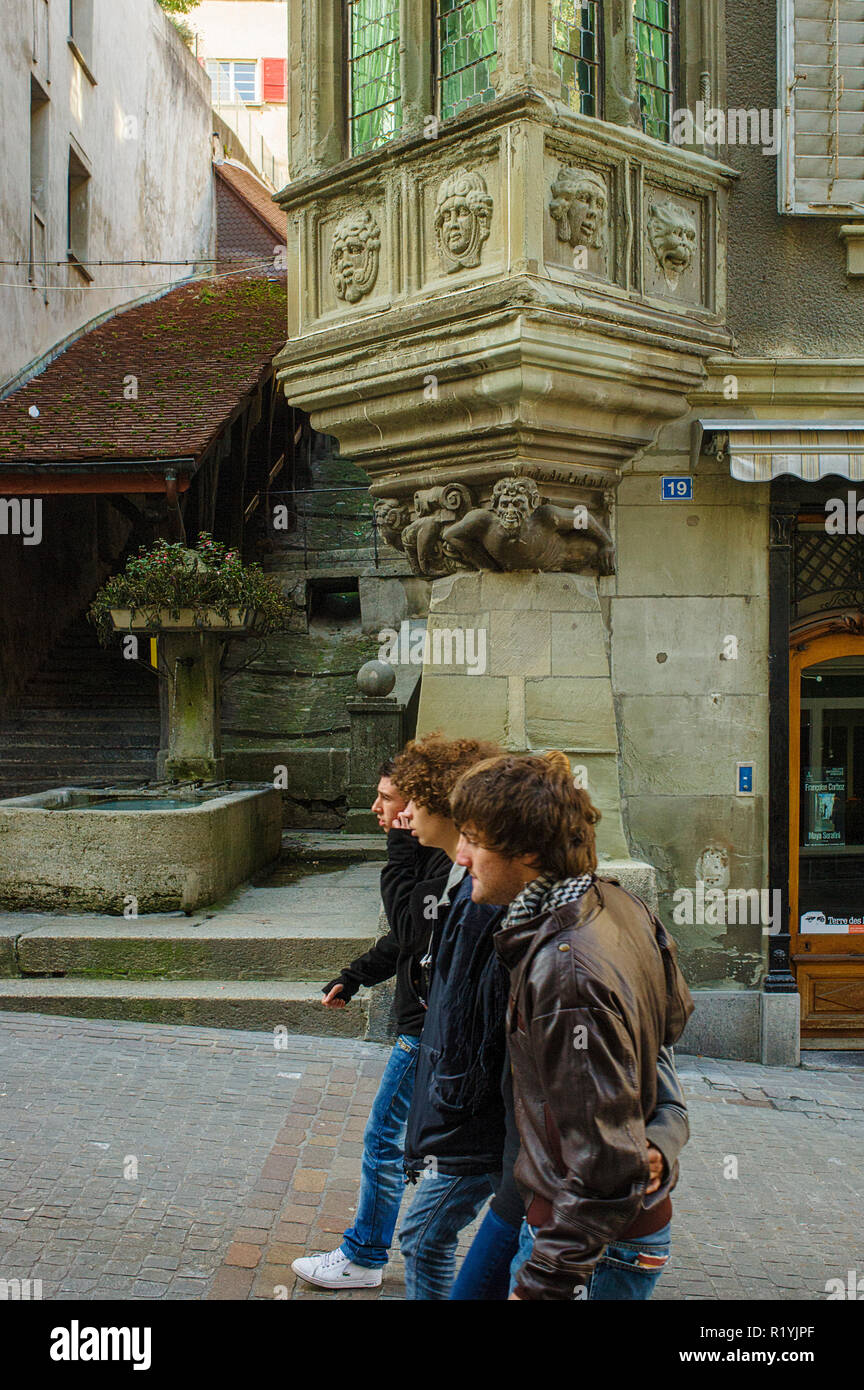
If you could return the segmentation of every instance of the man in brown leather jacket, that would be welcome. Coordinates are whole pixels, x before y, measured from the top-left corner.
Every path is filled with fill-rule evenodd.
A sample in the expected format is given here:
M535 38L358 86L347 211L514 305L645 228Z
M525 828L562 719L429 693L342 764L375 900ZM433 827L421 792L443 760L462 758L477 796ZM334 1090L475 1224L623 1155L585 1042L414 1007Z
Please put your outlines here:
M472 874L474 901L510 905L494 943L511 976L507 1027L521 1151L514 1172L527 1207L524 1258L511 1297L521 1300L592 1298L648 1298L665 1259L654 1253L659 1235L667 1252L672 1190L678 1178L677 1162L649 1197L645 1126L656 1106L658 1053L678 1039L694 1005L677 965L674 943L647 907L612 880L597 879L594 825L600 817L585 792L575 788L567 756L555 752L542 757L506 755L479 764L461 777L450 800L461 836L456 860ZM599 1260L609 1248L617 1258L605 1261L604 1288L592 1289Z

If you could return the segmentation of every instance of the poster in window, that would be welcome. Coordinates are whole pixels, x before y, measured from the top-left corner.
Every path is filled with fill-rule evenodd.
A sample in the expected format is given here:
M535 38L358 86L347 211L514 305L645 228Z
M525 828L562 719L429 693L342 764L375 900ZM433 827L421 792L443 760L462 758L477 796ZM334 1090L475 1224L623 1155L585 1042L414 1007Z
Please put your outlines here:
M845 818L846 784L845 768L828 768L810 768L805 771L805 788L807 812L807 846L831 845L845 846Z

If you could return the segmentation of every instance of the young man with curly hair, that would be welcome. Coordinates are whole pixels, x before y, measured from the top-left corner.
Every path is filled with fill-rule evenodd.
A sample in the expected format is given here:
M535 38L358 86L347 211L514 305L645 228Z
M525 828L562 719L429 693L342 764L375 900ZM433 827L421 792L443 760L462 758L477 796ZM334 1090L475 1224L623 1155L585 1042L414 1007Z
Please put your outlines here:
M614 881L597 878L594 826L599 816L585 792L576 788L566 754L503 756L475 766L461 778L452 796L452 812L461 832L456 858L470 872L474 904L507 909L495 937L495 950L510 975L507 1031L520 1150L514 1173L527 1209L511 1298L518 1300L647 1299L669 1256L671 1193L678 1175L676 1143L660 1184L651 1183L645 1135L658 1107L658 1056L678 1039L694 1005L677 965L674 943L649 908Z
M473 740L447 741L434 736L408 746L401 756L382 767L374 809L388 836L388 859L381 876L381 895L391 930L325 987L325 1007L345 1007L361 985L373 985L396 975L394 1006L398 1034L374 1102L364 1136L361 1186L355 1218L336 1250L300 1257L291 1265L298 1277L325 1290L376 1287L381 1284L404 1191L403 1150L406 1123L415 1081L415 1069L426 1012L426 982L420 960L426 954L438 899L445 893L458 838L448 816L436 817L436 810L448 811L447 796L460 775L473 764L499 751L496 745ZM406 813L408 797L419 791L428 810L417 813L425 833L412 834Z

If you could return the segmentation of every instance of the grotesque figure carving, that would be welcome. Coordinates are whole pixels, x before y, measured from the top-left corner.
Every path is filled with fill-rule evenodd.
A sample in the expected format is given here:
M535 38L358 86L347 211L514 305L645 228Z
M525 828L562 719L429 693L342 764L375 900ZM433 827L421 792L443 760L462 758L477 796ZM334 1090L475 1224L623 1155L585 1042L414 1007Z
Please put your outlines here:
M373 506L375 522L386 543L397 549L402 549L402 533L410 520L410 511L406 504L396 498L375 499Z
M715 844L705 848L697 861L695 873L696 881L701 882L708 888L715 888L726 889L729 885L730 877L729 853L726 848Z
M677 287L680 276L689 269L693 261L697 245L697 229L695 219L688 211L669 202L661 203L653 202L649 204L647 229L649 242L667 283L673 290Z
M480 262L482 248L489 236L493 202L483 178L479 173L462 169L447 177L439 188L436 204L434 224L440 258L448 271L478 266Z
M602 574L611 573L614 559L613 543L607 531L584 507L568 510L543 501L534 480L515 477L501 479L494 486L489 506L474 509L442 533L443 544L471 569L489 569L499 571L533 570L575 572L596 569Z
M602 176L591 170L562 166L551 190L550 214L557 225L558 239L574 248L606 251L607 237L607 206L608 200L606 184Z
M414 495L413 504L414 519L404 529L401 536L401 547L407 556L413 573L420 575L441 575L451 573L459 567L459 559L442 540L443 531L464 515L472 507L473 499L468 489L463 484L453 483L419 491Z
M330 261L330 272L337 297L351 304L356 303L373 289L377 278L381 235L378 223L368 210L362 209L345 215L334 229Z

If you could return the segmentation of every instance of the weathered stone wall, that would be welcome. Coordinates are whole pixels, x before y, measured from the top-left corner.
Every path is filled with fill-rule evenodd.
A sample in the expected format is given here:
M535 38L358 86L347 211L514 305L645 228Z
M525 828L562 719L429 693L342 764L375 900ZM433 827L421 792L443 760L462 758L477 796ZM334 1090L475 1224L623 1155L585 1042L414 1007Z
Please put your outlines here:
M755 987L761 979L765 939L760 926L688 925L674 922L672 893L679 888L694 890L705 869L704 855L716 851L715 864L726 862L729 888L761 889L766 881L768 766L768 487L738 483L729 476L728 467L703 456L695 470L694 501L662 502L661 475L689 472L690 423L683 421L662 431L657 447L644 456L620 485L616 509L618 573L607 581L613 679L621 744L621 788L632 853L657 868L661 913L679 943L690 986ZM736 796L736 763L753 760L755 797ZM728 637L737 638L738 659L724 658Z
M199 261L214 254L215 204L212 187L210 81L155 0L117 0L95 6L92 43L85 54L95 86L68 44L69 4L5 0L0 38L0 161L3 171L3 198L0 204L0 259L22 263L5 269L2 279L21 286L0 291L0 389L29 363L97 317L144 296L183 273L176 261ZM92 282L67 261L67 170L71 142L90 169L90 259L108 262L158 261L163 264L91 266ZM46 295L28 285L27 265L31 250L30 74L49 98L37 120L44 125L44 177L37 201L44 220L48 284L60 287ZM118 362L118 392L124 369Z

